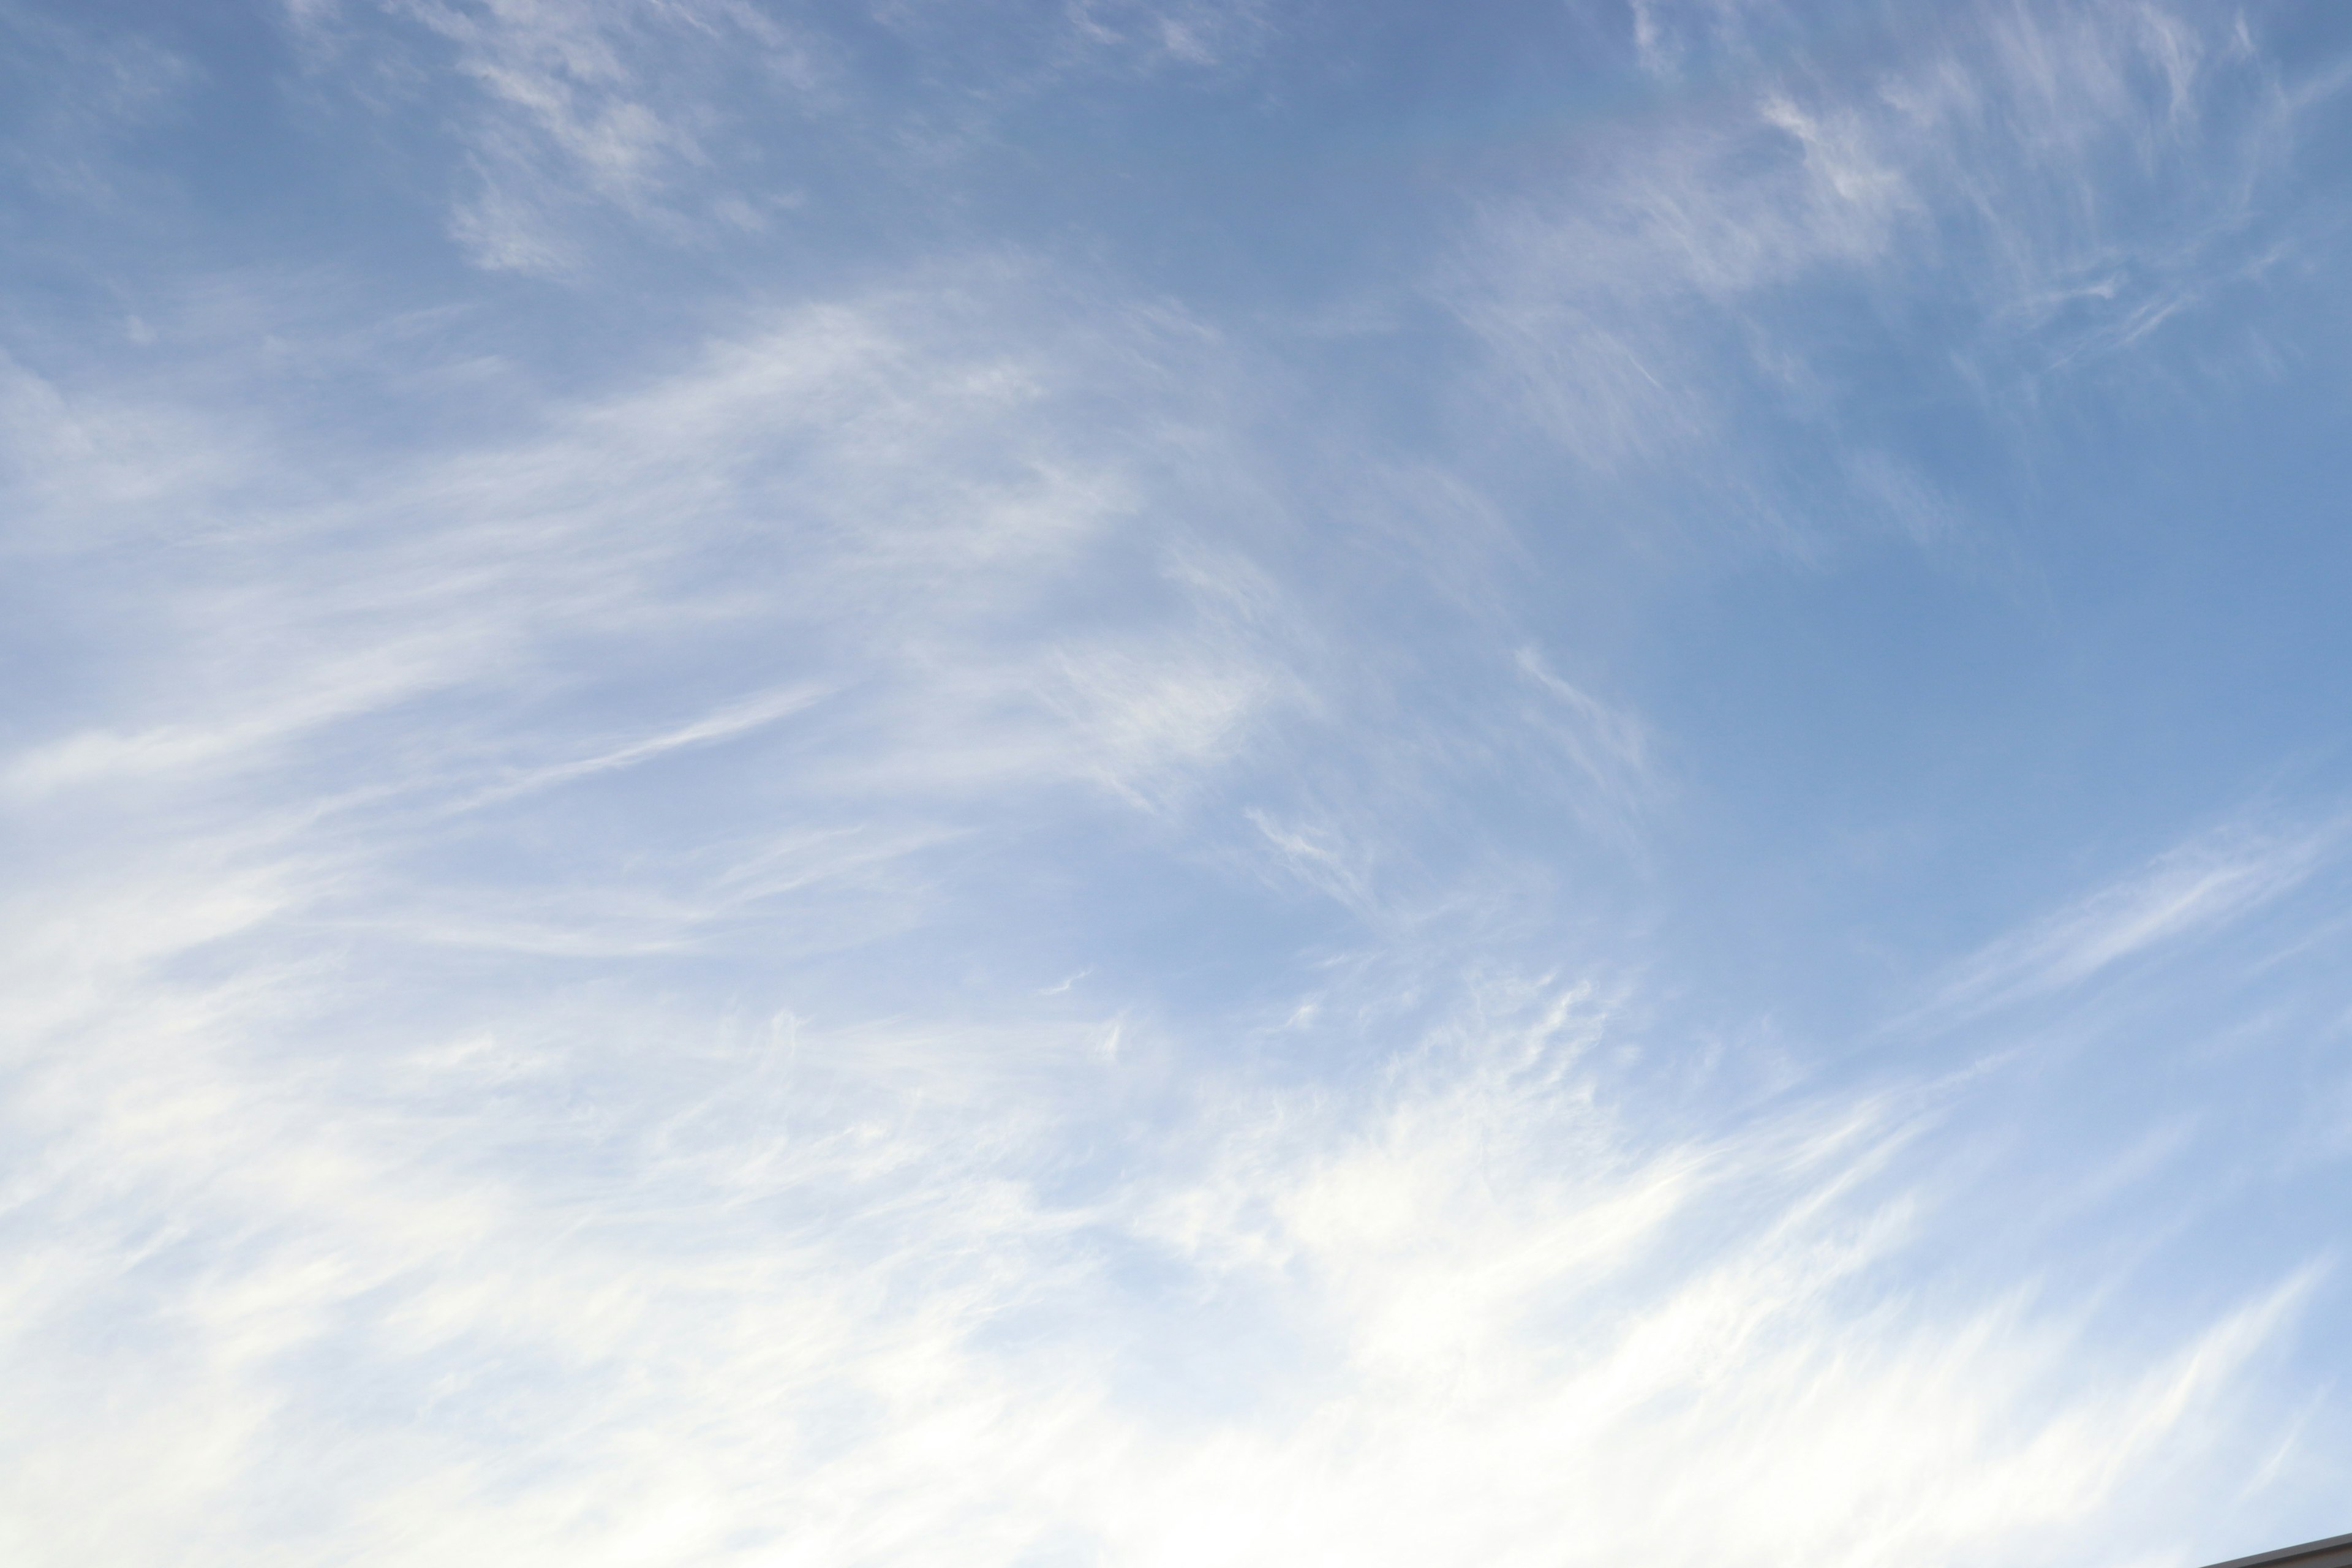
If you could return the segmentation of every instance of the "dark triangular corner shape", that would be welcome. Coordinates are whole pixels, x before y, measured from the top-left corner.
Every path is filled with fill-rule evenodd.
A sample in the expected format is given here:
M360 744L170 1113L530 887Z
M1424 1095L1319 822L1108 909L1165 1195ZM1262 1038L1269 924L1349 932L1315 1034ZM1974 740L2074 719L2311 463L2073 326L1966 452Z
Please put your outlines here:
M2352 1533L2212 1564L2210 1568L2352 1568Z

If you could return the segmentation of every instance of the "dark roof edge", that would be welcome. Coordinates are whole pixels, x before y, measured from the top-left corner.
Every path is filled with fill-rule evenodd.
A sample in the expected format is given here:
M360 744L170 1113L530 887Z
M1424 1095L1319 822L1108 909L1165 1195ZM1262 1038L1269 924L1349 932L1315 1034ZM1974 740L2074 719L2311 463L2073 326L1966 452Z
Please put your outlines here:
M2210 1568L2352 1568L2352 1533L2212 1564Z

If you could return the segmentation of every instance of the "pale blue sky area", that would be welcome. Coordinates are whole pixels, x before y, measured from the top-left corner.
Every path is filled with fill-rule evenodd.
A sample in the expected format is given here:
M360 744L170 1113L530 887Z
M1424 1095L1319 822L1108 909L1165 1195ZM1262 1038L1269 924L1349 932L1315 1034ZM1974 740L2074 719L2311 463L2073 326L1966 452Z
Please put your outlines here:
M2352 1528L2346 1222L2352 1206L2352 533L2345 525L2352 18L2329 6L1580 0L1421 7L1274 0L215 0L192 5L0 2L0 918L1 1559L51 1564L1406 1565L2000 1564L2179 1568Z

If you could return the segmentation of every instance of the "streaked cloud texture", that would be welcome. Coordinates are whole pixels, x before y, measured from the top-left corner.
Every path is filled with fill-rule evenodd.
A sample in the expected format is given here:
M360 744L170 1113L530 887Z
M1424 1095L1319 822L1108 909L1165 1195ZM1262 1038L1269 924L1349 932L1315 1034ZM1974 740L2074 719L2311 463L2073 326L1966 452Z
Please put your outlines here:
M233 0L200 6L0 0L0 1560L44 1564L742 1564L745 1568L2036 1564L2177 1568L2352 1528L2344 1213L2352 1211L2352 624L2342 510L2351 29L2324 7L1700 1L1351 8L1279 1Z

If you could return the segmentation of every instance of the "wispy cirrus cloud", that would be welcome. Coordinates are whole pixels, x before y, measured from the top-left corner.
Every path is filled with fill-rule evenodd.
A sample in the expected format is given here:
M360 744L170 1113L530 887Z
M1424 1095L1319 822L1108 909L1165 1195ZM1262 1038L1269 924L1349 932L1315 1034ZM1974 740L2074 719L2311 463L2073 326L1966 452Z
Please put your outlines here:
M1883 720L1787 633L1725 638L1761 676L1744 698L1706 640L1733 595L1667 615L1657 583L1721 582L1727 516L1799 552L1860 516L1937 550L1979 517L1964 469L1877 413L1871 359L1945 360L1990 404L2153 348L2293 226L2266 197L2286 129L2246 31L2143 5L1986 8L1864 37L1879 71L1811 69L1796 17L1764 6L1638 9L1647 80L1726 84L1595 132L1603 154L1527 174L1431 149L1515 97L1440 79L1522 39L1371 17L1337 67L1260 5L834 8L298 4L312 98L371 114L457 174L452 255L401 280L222 261L137 341L20 333L1 369L12 707L0 744L0 1552L52 1563L2179 1563L2333 1500L2339 1434L2305 1416L2329 1340L2331 1210L2214 1246L2181 1237L2278 1203L2281 1160L2181 1169L2227 1140L2211 1061L2267 1052L2237 1112L2342 1104L2323 921L2261 1016L2155 1040L2125 1073L2086 1048L2097 1114L2026 1080L2013 1018L2173 958L2190 973L2332 863L2335 830L2216 833L1961 958L1873 946L1971 1062L1853 1058L1720 945L1850 986L1855 931L1803 896L1852 869L1813 852L1775 863L1768 942L1730 919L1683 938L1668 916L1737 903L1731 864L1797 792L1707 817L1746 778L1692 776L1696 726L1748 723L1866 766ZM1225 237L1275 230L1261 191L1202 242L1179 221L1277 175L1386 236L1363 279L1344 223L1221 292ZM887 220L738 249L831 169ZM1040 197L1049 179L1201 176L1142 218ZM1448 111L1360 136L1340 76L1391 70ZM1246 110L1162 101L1263 66L1290 73ZM1432 247L1454 257L1439 331L1408 325ZM1610 642L1609 622L1651 618L1700 668ZM1325 139L1270 131L1294 95L1333 94ZM1706 549L1584 550L1605 520ZM634 274L645 234L722 267ZM2341 1152L2332 1126L2294 1143L2301 1175ZM1888 666L1930 629L1901 602ZM1433 156L1447 204L1406 195Z
M2145 868L1991 943L1959 965L1916 1016L1954 1023L2021 1002L2064 993L2139 956L2220 929L2295 889L2336 852L2341 831L2333 826L2305 832L2261 832L2237 826L2221 829L2168 850Z
M1004 6L979 26L951 5L883 3L845 17L809 6L733 0L644 0L585 9L526 0L285 0L286 18L315 69L341 69L373 56L380 97L430 104L449 116L457 170L447 219L450 237L483 268L576 279L600 253L612 219L689 252L791 226L813 191L881 180L916 189L992 144L992 124L1003 112L1070 77L1129 79L1171 70L1214 73L1252 58L1274 29L1265 7L1251 0L1142 5L1121 0ZM888 78L911 68L934 89L917 107L888 91Z
M822 34L772 8L733 0L632 4L587 9L521 0L388 0L385 4L289 0L286 16L315 68L344 65L354 56L377 55L407 66L382 69L391 89L453 106L467 188L454 195L450 233L480 267L559 276L583 266L594 214L604 209L676 238L769 225L800 198L769 169L750 179L746 169L764 162L755 144L826 108L835 71Z
M1591 987L1488 994L1378 1087L1340 1095L1210 1077L1112 1173L1056 1173L1072 1141L1131 1112L1150 1069L1093 1051L1082 1021L993 1036L967 1018L842 1032L787 1018L705 1036L647 1074L643 1036L688 1020L546 1007L444 1041L370 1031L390 1052L326 1063L301 1049L322 990L296 981L259 994L134 987L73 1027L90 1050L50 1058L18 1120L57 1172L104 1158L108 1195L69 1184L29 1190L10 1220L43 1284L12 1296L11 1352L42 1368L11 1407L44 1430L46 1464L11 1469L6 1516L64 1563L120 1561L173 1540L196 1561L298 1562L356 1538L392 1561L506 1562L784 1554L892 1563L1028 1561L1042 1550L1121 1562L1290 1562L1303 1550L1397 1563L1468 1548L1486 1561L1870 1561L1981 1553L2065 1562L2089 1523L2127 1499L2151 1510L2123 1549L2161 1540L2163 1480L2235 1420L2231 1380L2288 1325L2307 1285L2285 1279L2177 1344L2128 1354L2013 1297L1921 1311L1896 1285L1935 1178L1902 1155L1916 1110L1827 1104L1727 1137L1663 1142L1636 1131L1586 1060L1614 1026ZM135 1506L103 1508L81 1482L96 1452L146 1458ZM178 1066L124 1080L164 1027ZM105 1415L106 1392L137 1386L136 1419ZM102 1346L73 1326L116 1324Z
M1778 6L1637 6L1636 46L1663 72L1710 37L1711 112L1676 117L1593 157L1564 149L1556 183L1486 203L1482 232L1444 273L1439 290L1494 354L1499 398L1609 482L1666 472L1681 453L1709 449L1713 512L1768 542L1806 553L1856 524L1949 541L1955 510L1931 461L1873 416L1868 388L1908 343L1933 339L1942 358L1908 374L2000 455L2033 447L2018 412L2060 399L2112 356L2149 346L2200 300L2260 282L2300 245L2260 193L2289 180L2297 111L2256 49L2242 18L2194 16L2154 5L1963 9L1926 28L1881 29L1856 17L1845 43L1869 64L1828 78L1790 66L1801 22ZM2265 362L2273 350L2246 342L2200 357ZM1920 339L1906 327L1927 318L1947 325Z
M1516 658L1520 670L1558 704L1561 715L1546 725L1558 736L1559 745L1577 770L1585 775L1600 796L1621 807L1639 804L1654 788L1651 738L1640 717L1609 705L1550 671L1535 647L1522 647Z

